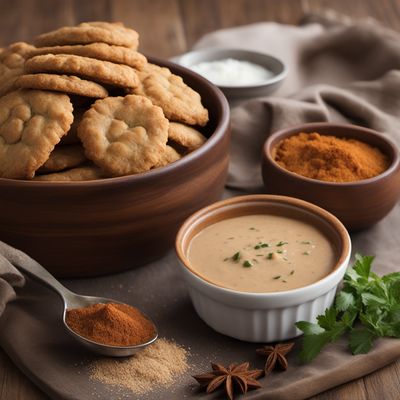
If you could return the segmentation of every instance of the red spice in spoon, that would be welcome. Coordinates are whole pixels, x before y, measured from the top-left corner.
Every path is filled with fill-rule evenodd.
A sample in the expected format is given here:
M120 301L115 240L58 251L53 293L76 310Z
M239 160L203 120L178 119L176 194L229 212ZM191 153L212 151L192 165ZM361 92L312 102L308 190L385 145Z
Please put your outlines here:
M73 331L86 338L95 342L107 345L116 346L132 346L145 343L153 338L155 334L154 324L150 321L136 308L126 304L111 303L103 304L98 303L87 307L66 310L66 323Z

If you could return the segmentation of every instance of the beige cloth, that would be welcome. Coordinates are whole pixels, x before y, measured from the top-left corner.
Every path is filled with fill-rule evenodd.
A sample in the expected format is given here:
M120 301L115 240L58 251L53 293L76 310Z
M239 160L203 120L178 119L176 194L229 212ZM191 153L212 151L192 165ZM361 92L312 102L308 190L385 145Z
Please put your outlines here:
M399 108L398 72L387 72L399 66L399 36L374 25L361 23L351 27L330 23L308 25L303 27L295 27L266 23L214 33L205 38L198 45L223 44L264 49L285 59L291 69L288 79L276 97L255 100L233 111L234 137L230 184L241 189L258 190L260 186L259 167L257 162L260 146L269 132L279 127L305 121L327 120L351 120L383 130L399 143L399 119L395 118ZM181 278L175 254L171 251L167 256L158 261L124 273L89 280L83 279L63 282L69 287L80 293L110 297L137 306L156 321L161 336L173 339L189 349L191 369L170 388L161 387L152 392L140 396L89 380L89 366L94 357L85 351L66 332L61 322L62 304L57 295L45 288L30 281L19 292L18 300L9 304L0 320L0 344L26 375L53 399L74 400L132 398L144 400L199 399L209 397L200 392L190 375L208 370L211 362L228 363L248 361L256 368L262 368L265 360L255 354L257 344L238 341L216 333L197 316L189 299L185 285ZM400 340L384 338L377 340L371 352L365 355L351 356L346 339L342 339L326 347L314 361L306 365L300 365L297 355L299 346L289 355L289 368L285 373L275 372L260 381L262 388L248 393L247 399L274 400L300 400L369 373L397 359L400 355ZM352 235L353 248L360 253L376 255L374 270L381 274L398 270L400 263L399 249L400 245L400 209L398 205L384 220L369 230ZM225 191L225 197L232 196L235 192ZM303 90L306 86L317 83L322 84ZM308 58L301 58L307 48ZM290 98L282 97L300 91ZM356 79L364 82L352 83Z
M16 298L14 287L20 287L24 285L25 281L24 277L21 274L13 265L4 255L4 253L0 253L0 317L4 310L7 303L12 300Z
M228 187L250 191L258 191L262 186L260 163L261 148L269 134L282 128L308 122L327 121L344 123L349 122L375 129L393 138L400 146L400 35L385 29L373 22L361 22L349 25L315 17L310 21L318 21L300 27L288 26L272 23L262 23L210 33L197 43L196 48L207 47L235 47L255 50L272 54L285 62L289 70L288 77L278 91L270 97L259 98L248 101L233 110L232 117L233 135L231 153L231 163L228 180Z

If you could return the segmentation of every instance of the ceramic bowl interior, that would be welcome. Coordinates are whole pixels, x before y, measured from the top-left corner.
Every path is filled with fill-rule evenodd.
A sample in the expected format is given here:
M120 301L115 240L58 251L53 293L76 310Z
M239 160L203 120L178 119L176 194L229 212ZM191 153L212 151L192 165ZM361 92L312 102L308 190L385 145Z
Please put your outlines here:
M378 132L365 128L353 125L346 125L327 123L312 123L284 129L271 135L266 142L263 149L262 170L264 184L267 193L296 197L308 201L328 210L341 220L349 230L360 230L371 226L387 215L397 202L400 196L400 163L399 150L394 142ZM354 182L336 183L307 178L289 171L280 166L275 160L276 148L282 140L301 132L309 133L316 132L322 135L331 135L342 138L350 138L359 140L379 149L388 157L390 164L389 168L381 174L372 178Z
M219 332L243 340L256 342L282 340L299 335L300 331L296 330L294 323L299 320L315 321L317 315L321 314L333 301L336 289L344 274L349 261L351 250L351 242L347 231L337 218L323 209L301 200L282 196L260 195L252 195L232 198L211 205L197 212L185 221L178 233L176 241L176 250L183 275L186 281L191 299L198 314L206 323ZM314 283L296 289L277 292L245 292L234 290L215 284L193 268L187 256L189 245L195 235L208 226L225 219L250 214L259 214L280 215L303 220L317 227L330 240L335 256L335 261L330 274Z
M191 264L187 256L189 245L193 238L200 232L207 227L220 221L228 219L242 216L258 214L263 215L273 215L286 217L313 225L328 238L332 246L335 256L336 263L332 270L333 272L343 261L343 254L347 253L345 230L337 220L327 212L317 207L308 206L301 201L296 199L287 198L280 196L256 196L258 195L239 198L235 198L231 201L224 201L211 206L197 213L186 222L181 229L182 236L178 236L178 254L185 266L193 273L205 281L214 285L208 278L200 274ZM246 200L240 203L240 199Z
M261 96L270 94L280 86L287 74L287 68L283 62L275 57L267 54L248 50L224 48L207 48L193 51L185 54L176 59L178 63L190 69L193 66L202 62L215 61L230 58L250 62L264 67L272 72L272 77L259 84L249 85L230 85L232 86L217 85L229 99L245 98Z

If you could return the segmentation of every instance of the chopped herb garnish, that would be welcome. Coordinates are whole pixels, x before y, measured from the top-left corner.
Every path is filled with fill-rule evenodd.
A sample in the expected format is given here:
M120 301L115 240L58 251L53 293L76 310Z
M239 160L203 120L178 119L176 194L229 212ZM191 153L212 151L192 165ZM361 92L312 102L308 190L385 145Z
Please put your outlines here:
M308 251L306 251L301 254L305 255L310 255L310 252Z
M312 243L309 241L302 241L301 244L309 245Z
M269 247L269 244L267 243L263 243L262 242L258 243L255 247L254 245L254 249L257 249Z
M282 254L283 252L283 250L277 250L278 255L279 254Z
M288 261L288 258L287 257L283 257L284 262L285 261Z
M257 257L262 257L264 255L262 254L256 254Z
M275 245L278 247L280 247L286 244L288 244L288 242L281 241Z
M281 277L281 275L279 275L272 278L275 280L282 278Z
M243 267L252 267L253 265L253 263L251 261L247 260L243 262Z
M295 271L293 270L292 270L289 275L293 275Z
M269 253L266 258L270 260L273 259L273 253Z
M240 251L236 252L232 257L233 261L237 261L236 262L240 260L241 258L241 256Z
M223 260L226 261L230 260L229 259L229 257L227 257Z

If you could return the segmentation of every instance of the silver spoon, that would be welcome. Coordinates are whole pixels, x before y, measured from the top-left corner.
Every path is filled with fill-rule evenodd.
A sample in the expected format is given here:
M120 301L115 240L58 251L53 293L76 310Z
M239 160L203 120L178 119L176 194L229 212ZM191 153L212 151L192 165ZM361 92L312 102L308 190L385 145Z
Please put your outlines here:
M85 347L98 354L115 357L124 357L132 355L142 350L147 346L155 342L158 336L157 330L155 325L146 315L144 316L153 323L155 335L150 340L144 343L132 346L111 346L95 342L80 335L71 329L66 322L66 313L68 309L86 307L90 305L101 303L105 304L110 303L115 303L124 304L109 298L79 295L66 288L45 269L41 265L24 253L0 241L0 253L17 268L36 280L52 289L61 296L64 304L63 319L64 326L71 335L73 337Z

